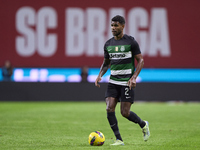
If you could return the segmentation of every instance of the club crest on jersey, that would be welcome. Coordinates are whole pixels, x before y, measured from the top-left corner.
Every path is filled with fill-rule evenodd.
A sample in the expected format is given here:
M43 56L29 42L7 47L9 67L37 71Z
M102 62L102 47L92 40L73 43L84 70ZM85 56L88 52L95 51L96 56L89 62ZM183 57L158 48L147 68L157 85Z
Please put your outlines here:
M121 46L120 50L123 51L125 51L125 47L123 46Z
M115 51L118 51L118 47L115 47Z

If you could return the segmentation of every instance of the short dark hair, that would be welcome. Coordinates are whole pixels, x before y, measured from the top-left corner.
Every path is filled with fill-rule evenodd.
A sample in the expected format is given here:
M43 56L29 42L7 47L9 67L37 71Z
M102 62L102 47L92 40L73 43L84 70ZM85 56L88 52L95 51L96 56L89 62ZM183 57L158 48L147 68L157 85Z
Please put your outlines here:
M118 22L123 25L125 24L125 20L124 17L120 16L121 15L117 15L110 20Z

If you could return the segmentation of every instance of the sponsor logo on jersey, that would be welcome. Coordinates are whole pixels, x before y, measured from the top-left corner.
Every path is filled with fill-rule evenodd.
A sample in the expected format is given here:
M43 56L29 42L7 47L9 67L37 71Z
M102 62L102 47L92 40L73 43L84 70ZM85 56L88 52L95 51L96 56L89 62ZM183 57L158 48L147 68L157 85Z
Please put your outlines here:
M111 52L110 57L111 58L121 58L127 56L124 54L112 54Z

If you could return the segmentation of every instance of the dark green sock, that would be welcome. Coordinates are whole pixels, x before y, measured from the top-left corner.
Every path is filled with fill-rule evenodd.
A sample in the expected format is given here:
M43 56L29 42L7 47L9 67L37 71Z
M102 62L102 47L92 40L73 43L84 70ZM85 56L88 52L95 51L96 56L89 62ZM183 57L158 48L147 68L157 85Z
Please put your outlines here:
M115 115L115 112L108 112L107 114L107 118L112 129L116 137L116 139L118 139L122 141L124 141L122 139L119 131L117 119Z
M137 114L133 113L135 112L130 111L130 114L128 118L127 119L135 123L139 124L142 129L146 124L138 115L137 117Z

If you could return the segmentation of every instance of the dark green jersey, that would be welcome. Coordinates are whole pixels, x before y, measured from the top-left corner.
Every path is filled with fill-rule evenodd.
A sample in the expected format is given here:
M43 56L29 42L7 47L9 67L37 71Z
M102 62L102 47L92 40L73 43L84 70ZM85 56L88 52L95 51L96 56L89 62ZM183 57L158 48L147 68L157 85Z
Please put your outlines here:
M111 83L119 85L127 86L127 83L133 74L135 69L134 59L134 55L140 54L141 52L138 44L134 38L125 34L124 35L120 40L115 40L114 37L110 39L105 43L104 48L104 58L109 59L110 59L110 63L111 75L109 81Z

